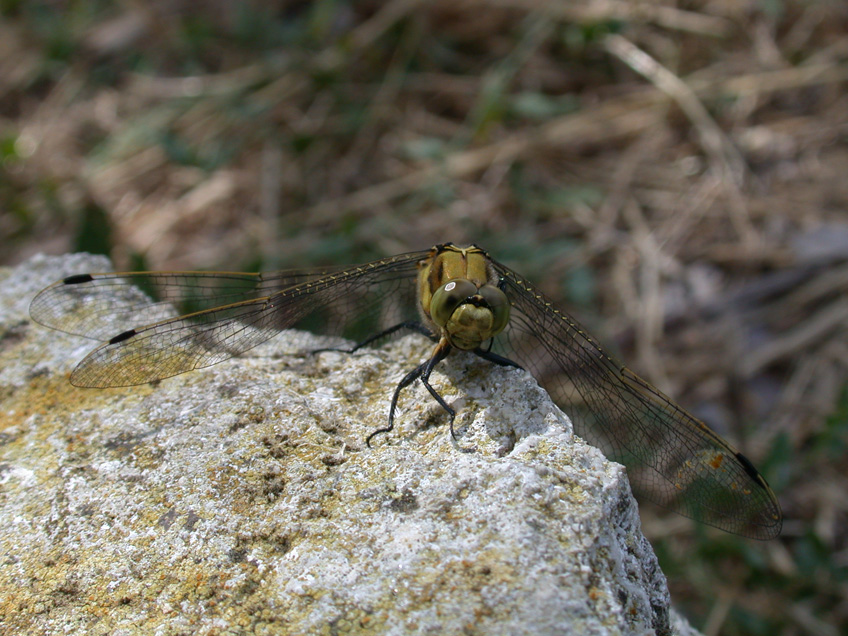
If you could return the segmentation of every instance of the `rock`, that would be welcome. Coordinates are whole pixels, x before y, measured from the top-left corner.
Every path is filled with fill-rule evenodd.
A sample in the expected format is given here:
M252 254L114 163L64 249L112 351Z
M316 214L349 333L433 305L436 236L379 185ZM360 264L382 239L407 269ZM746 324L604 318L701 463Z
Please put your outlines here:
M288 331L240 358L150 385L102 390L73 388L67 373L96 343L41 327L28 320L27 307L35 291L66 275L109 268L103 258L75 255L57 258L39 256L13 270L0 271L0 454L0 627L5 634L664 634L691 629L677 618L671 629L667 586L650 545L641 534L637 511L623 469L573 435L570 421L524 371L497 367L468 354L453 354L433 373L432 384L458 412L456 443L448 433L446 414L418 383L402 392L396 429L365 446L367 434L386 425L389 400L399 378L429 353L432 344L416 334L356 354L295 352L320 348L326 341L307 333Z

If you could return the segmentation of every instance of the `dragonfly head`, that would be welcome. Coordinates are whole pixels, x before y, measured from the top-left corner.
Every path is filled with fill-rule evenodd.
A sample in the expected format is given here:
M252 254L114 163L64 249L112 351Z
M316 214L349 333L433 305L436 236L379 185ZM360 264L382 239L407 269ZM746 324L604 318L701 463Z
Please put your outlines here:
M432 297L429 309L430 316L439 327L443 328L451 345L463 350L471 350L477 348L484 342L500 333L508 323L510 311L510 305L503 291L491 284L486 284L479 287L467 279L453 279L438 288Z

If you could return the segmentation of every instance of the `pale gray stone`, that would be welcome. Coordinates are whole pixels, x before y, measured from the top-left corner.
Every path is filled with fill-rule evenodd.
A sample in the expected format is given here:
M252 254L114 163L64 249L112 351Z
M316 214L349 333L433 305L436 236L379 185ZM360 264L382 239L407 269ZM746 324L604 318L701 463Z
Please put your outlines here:
M16 269L0 271L0 600L0 632L12 634L639 634L696 633L676 616L671 628L667 586L650 545L641 534L638 513L622 468L573 435L570 421L524 371L497 367L469 354L453 354L434 371L432 384L457 411L458 442L449 436L446 414L418 383L403 392L395 431L376 438L370 450L363 441L372 430L385 426L391 394L400 377L427 356L432 344L417 334L351 355L337 352L303 354L328 342L308 333L288 331L242 357L152 385L102 390L74 388L66 379L71 369L96 343L31 324L26 309L35 292L62 276L109 268L103 258L77 255L58 258L36 257ZM135 325L115 325L117 333Z

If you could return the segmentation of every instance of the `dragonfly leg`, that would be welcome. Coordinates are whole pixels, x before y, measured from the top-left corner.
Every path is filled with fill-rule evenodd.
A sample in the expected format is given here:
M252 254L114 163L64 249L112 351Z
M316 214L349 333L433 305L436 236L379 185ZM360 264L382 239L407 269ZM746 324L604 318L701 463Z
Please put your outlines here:
M375 341L388 336L402 329L409 329L418 332L432 340L435 339L431 331L421 323L416 321L406 321L393 326L367 338L349 349L335 348L325 348L313 350L312 353L331 351L342 352L351 354Z
M366 439L366 443L370 448L370 442L376 435L389 432L393 430L396 407L401 391L417 379L421 378L423 384L428 391L451 416L451 432L454 437L453 424L456 413L429 383L429 377L434 367L447 356L451 349L448 341L442 340L436 347L431 357L408 373L397 385L391 401L388 426L372 432Z
M451 347L446 340L439 343L436 348L432 357L424 363L424 368L421 374L421 379L422 383L428 391L434 398L450 415L450 430L452 438L456 440L456 436L453 426L456 415L456 411L451 407L447 403L441 395L430 385L429 380L430 375L435 365L446 357L450 351Z
M394 415L401 390L406 387L420 377L428 361L425 361L406 375L397 385L392 398L390 409L388 426L377 430L371 433L366 439L366 445L370 447L371 440L376 436L383 433L387 433L393 430L394 422Z
M486 360L501 366L508 366L524 370L519 364L507 358L494 353L487 349L485 350L478 348L473 351L473 352L480 357Z

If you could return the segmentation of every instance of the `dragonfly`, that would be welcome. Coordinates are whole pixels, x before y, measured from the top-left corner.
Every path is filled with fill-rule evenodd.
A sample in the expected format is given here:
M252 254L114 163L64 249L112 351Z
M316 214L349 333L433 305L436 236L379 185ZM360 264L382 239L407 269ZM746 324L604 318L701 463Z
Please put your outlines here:
M69 379L75 386L100 388L141 385L219 363L245 352L287 329L302 328L360 343L344 350L352 352L405 329L420 332L435 342L431 355L402 378L392 396L387 426L371 433L366 442L393 429L398 400L402 390L418 380L449 415L452 435L455 411L429 383L432 370L454 350L469 351L492 363L527 369L571 418L578 434L626 467L633 491L661 506L728 532L763 541L777 537L782 527L782 513L775 494L752 462L707 426L611 356L575 319L559 308L528 281L475 245L459 246L447 242L425 250L406 253L355 266L281 271L272 273L205 272L134 272L74 274L39 292L30 305L31 318L43 326L103 341L74 368Z

